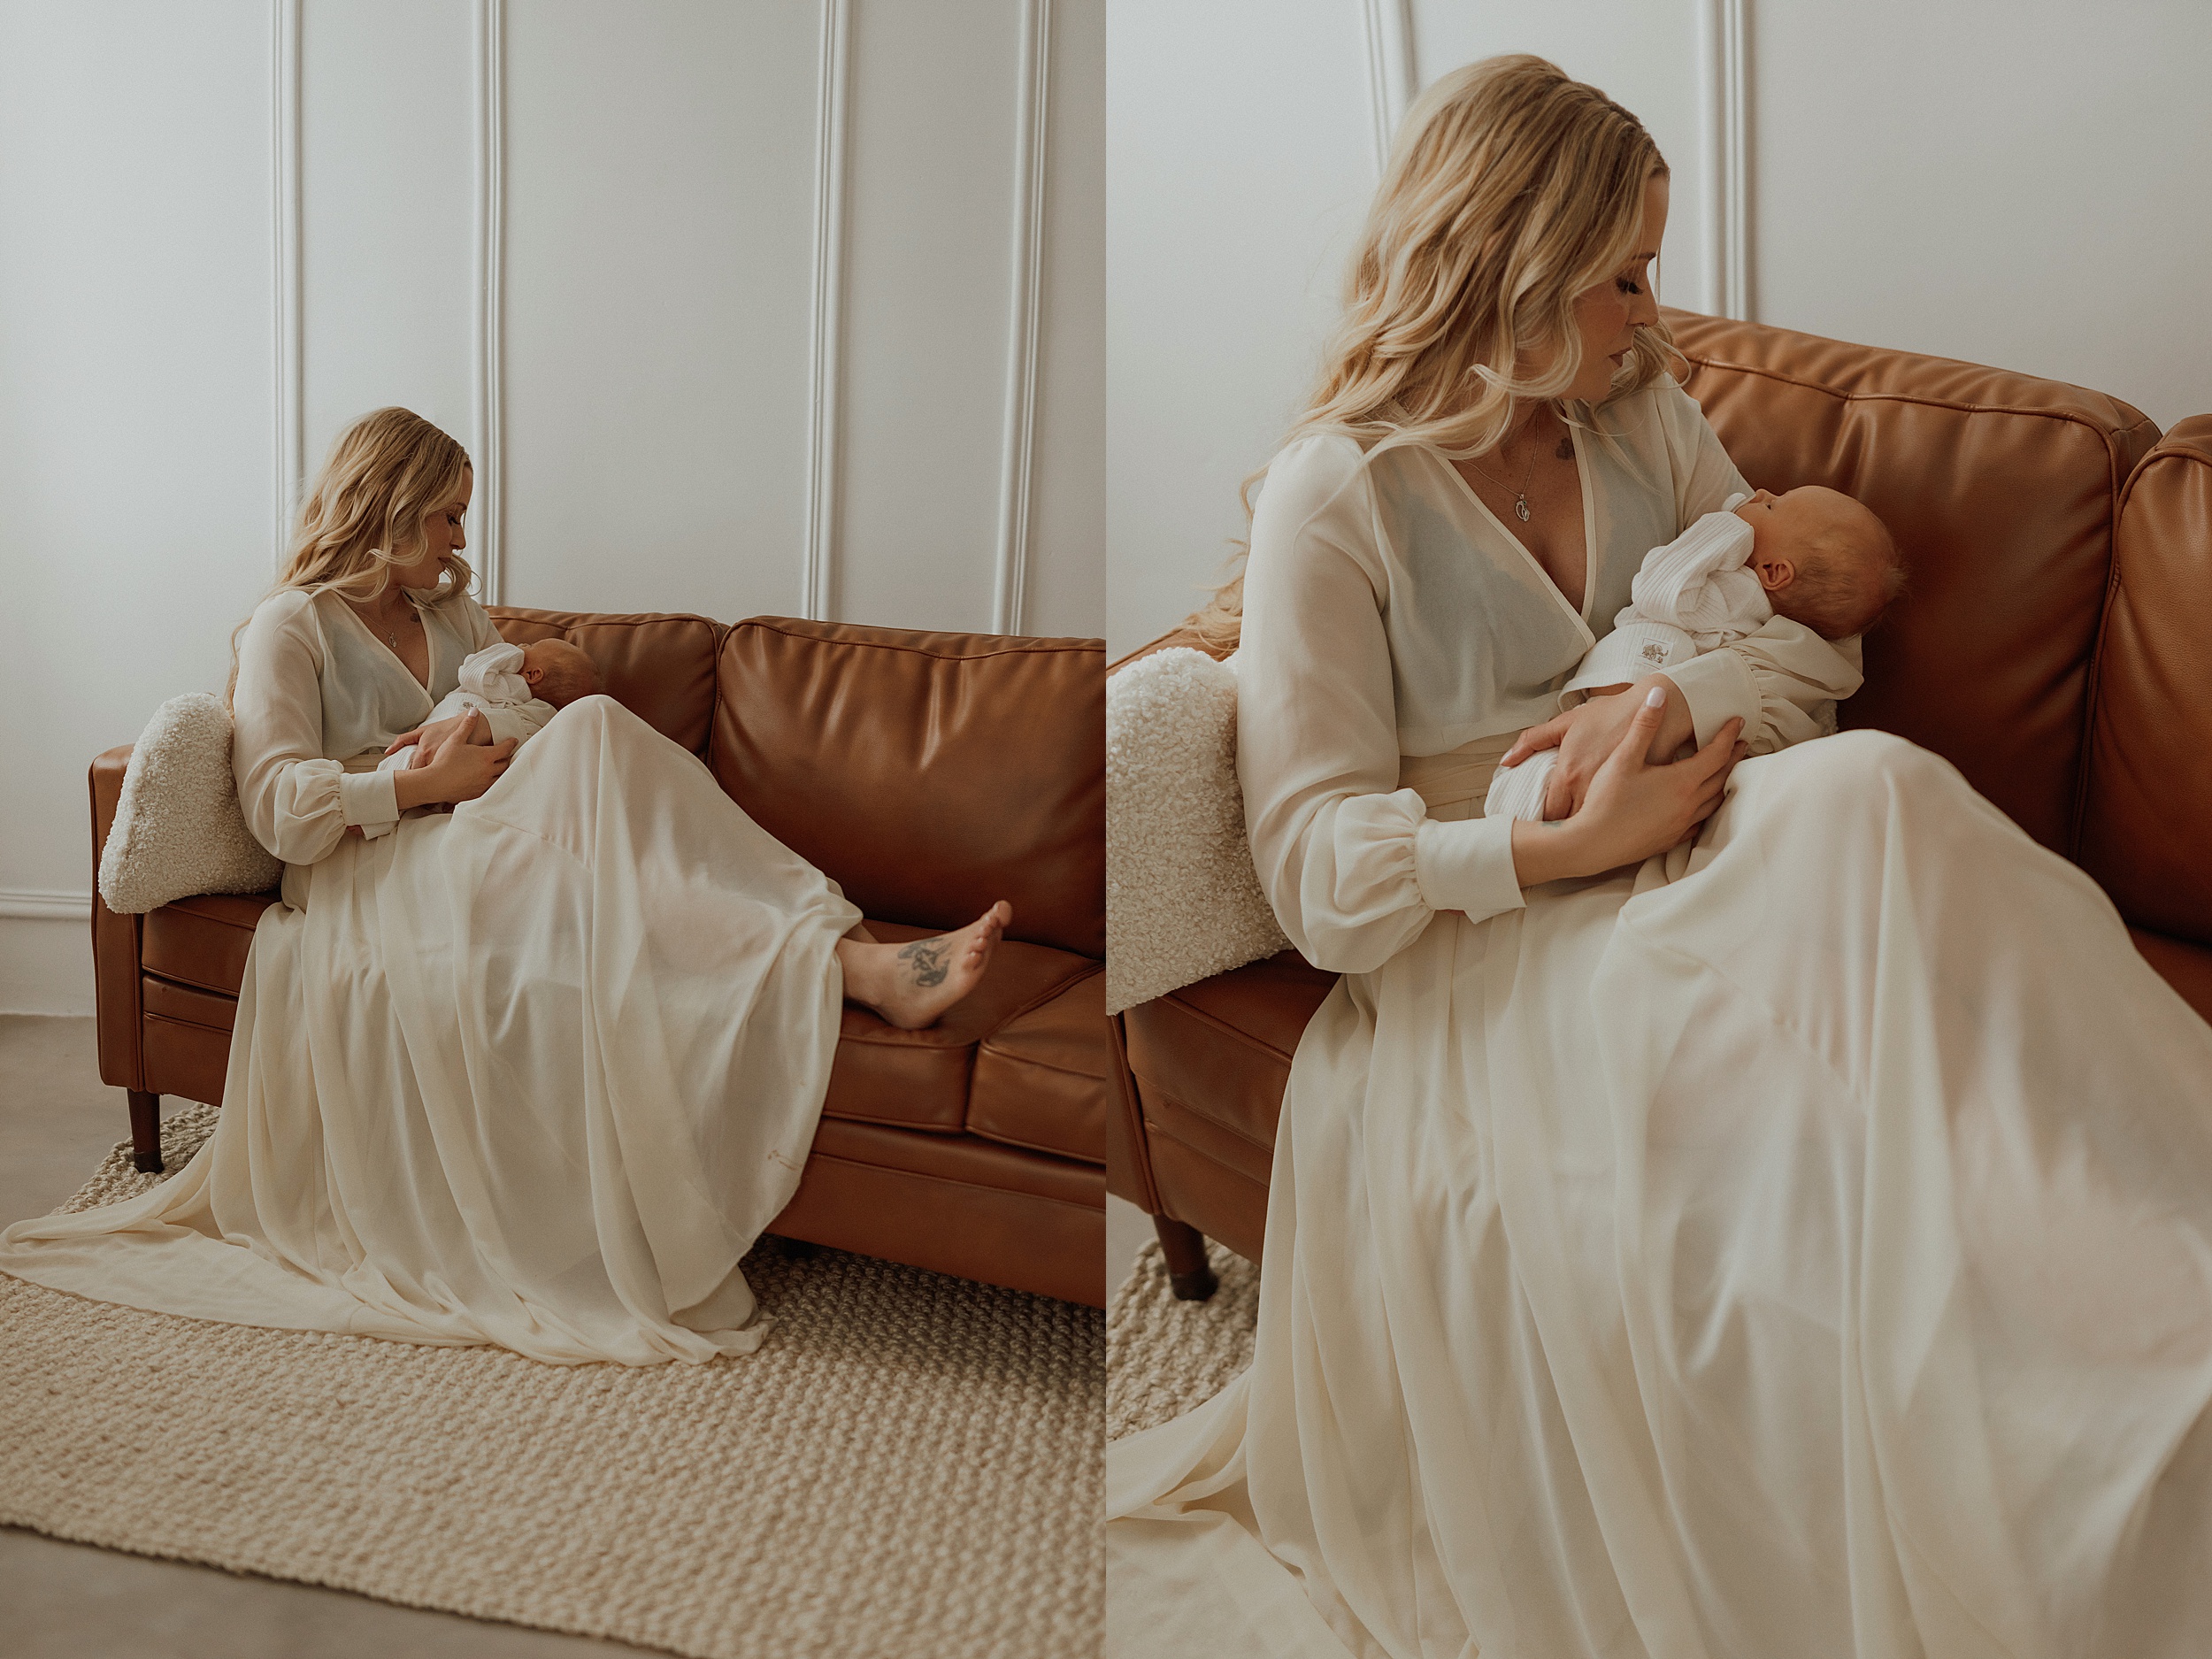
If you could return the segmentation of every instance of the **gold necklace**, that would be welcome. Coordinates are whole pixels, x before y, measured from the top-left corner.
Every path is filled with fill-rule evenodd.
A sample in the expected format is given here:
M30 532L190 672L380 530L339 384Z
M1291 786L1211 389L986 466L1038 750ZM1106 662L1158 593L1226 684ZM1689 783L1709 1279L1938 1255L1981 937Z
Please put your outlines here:
M1522 487L1512 492L1515 495L1514 511L1519 519L1525 524L1532 518L1527 497L1527 486L1532 480L1538 451L1532 447ZM1483 477L1502 489L1512 489L1510 486L1497 479L1470 458L1468 462Z
M396 656L400 652L400 642L395 628L388 628L380 622L371 622L370 626L386 641ZM357 614L362 614L357 608ZM364 621L370 620L365 616Z

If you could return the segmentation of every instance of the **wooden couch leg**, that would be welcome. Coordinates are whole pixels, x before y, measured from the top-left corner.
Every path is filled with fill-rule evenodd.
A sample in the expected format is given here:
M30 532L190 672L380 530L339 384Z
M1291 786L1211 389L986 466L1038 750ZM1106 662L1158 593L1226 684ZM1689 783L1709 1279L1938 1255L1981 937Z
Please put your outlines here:
M1204 1236L1194 1227L1160 1214L1152 1217L1169 1270L1172 1294L1178 1300L1202 1301L1209 1299L1217 1287L1217 1281L1208 1261Z
M131 1121L134 1168L142 1172L162 1172L165 1168L160 1150L160 1094L132 1090L127 1091Z

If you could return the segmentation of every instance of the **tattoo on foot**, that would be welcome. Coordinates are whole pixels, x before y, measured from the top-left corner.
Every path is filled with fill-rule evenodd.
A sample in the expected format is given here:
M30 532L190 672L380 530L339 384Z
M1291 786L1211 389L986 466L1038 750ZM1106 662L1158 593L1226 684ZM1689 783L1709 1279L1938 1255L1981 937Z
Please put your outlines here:
M926 988L933 988L944 981L949 973L948 941L944 936L910 942L897 952L900 960L911 964L917 983Z

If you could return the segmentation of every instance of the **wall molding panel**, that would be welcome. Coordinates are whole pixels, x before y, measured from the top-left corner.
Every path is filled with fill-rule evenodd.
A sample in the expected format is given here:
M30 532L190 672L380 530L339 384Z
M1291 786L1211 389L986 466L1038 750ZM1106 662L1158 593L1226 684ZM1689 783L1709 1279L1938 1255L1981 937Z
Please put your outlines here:
M28 920L88 923L91 915L92 895L88 893L27 889L0 889L0 920Z
M1707 310L1714 315L1754 321L1749 211L1748 73L1747 0L1705 0L1703 13L1704 163L1707 205Z
M850 0L822 0L816 134L807 449L808 474L801 590L803 616L814 620L831 620L834 604L838 515L841 356L845 278L843 241L846 182L847 97L849 81Z
M472 549L485 603L505 603L503 493L503 419L505 29L503 0L477 0L475 39L477 80L473 217L474 220L472 414L475 434Z
M1418 88L1409 0L1361 0L1375 173L1379 180L1386 166L1392 140Z
M1025 0L1018 58L1020 78L1016 124L1015 203L1011 238L1008 360L1002 492L995 565L993 630L1002 634L1021 633L1029 555L1029 529L1041 309L1051 13L1050 0Z
M272 0L271 140L273 263L272 266L273 483L273 570L280 571L287 556L303 480L300 140L301 0Z

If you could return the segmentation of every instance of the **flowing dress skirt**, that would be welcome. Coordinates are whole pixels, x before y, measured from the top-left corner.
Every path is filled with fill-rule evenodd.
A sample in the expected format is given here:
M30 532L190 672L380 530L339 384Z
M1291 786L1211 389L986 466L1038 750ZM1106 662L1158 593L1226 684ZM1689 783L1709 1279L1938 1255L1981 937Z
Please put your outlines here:
M794 1192L818 1119L838 1033L842 987L834 943L860 917L832 882L755 825L697 760L608 698L590 698L564 710L485 795L447 814L405 819L388 837L347 840L304 877L304 906L265 910L247 963L218 1129L188 1166L141 1197L75 1216L22 1222L0 1236L0 1271L98 1300L217 1321L452 1344L496 1344L547 1362L697 1360L757 1347L764 1328L737 1262Z
M1524 910L1477 924L1448 915L1376 973L1347 977L1318 1010L1296 1052L1274 1156L1256 1362L1214 1401L1109 1452L1110 1650L1124 1655L1769 1659L2202 1654L2212 1625L2212 1030L2139 958L2108 899L2081 872L2033 844L1942 761L1899 740L1860 732L1745 763L1697 845L1627 874L1540 890Z

